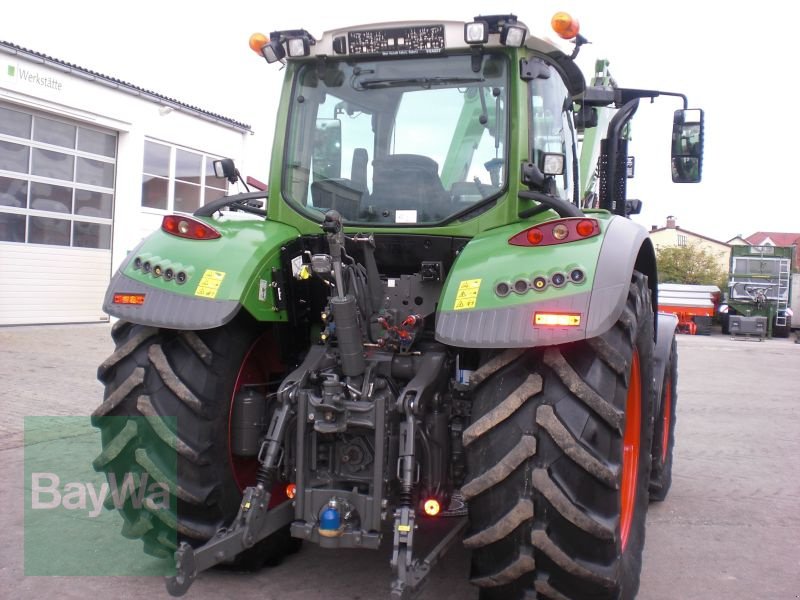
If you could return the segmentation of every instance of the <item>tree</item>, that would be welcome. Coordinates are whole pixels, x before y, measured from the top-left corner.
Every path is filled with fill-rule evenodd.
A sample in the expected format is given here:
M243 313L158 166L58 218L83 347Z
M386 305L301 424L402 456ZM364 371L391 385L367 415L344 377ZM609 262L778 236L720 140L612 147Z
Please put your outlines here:
M689 245L685 246L672 246L657 248L657 255L659 283L669 283L703 285L715 285L724 290L727 285L727 273L720 269L716 258L711 252L699 246Z

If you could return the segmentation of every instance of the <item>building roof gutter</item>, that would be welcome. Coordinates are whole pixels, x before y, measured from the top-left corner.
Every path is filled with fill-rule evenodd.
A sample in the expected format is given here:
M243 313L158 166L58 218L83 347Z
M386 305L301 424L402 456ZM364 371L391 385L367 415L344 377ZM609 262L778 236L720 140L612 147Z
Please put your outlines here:
M0 51L51 67L58 70L117 90L203 119L245 133L253 133L250 125L235 120L179 101L139 87L115 78L95 72L61 60L0 40Z

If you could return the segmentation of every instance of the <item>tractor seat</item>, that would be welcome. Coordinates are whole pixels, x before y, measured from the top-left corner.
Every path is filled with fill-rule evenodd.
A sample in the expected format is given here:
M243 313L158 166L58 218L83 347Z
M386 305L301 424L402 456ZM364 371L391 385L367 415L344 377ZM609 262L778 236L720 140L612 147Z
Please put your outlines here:
M396 154L373 160L373 186L370 203L376 210L417 210L417 222L439 220L450 214L448 209L450 197L444 188L438 174L438 163L427 156L408 154Z

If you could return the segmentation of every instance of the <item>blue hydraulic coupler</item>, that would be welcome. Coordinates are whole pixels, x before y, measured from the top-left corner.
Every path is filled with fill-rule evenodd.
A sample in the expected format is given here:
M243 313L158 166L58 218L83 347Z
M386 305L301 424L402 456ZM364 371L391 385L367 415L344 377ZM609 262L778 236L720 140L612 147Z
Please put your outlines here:
M335 506L328 505L323 511L320 516L319 532L321 536L330 537L336 537L342 534L341 519L339 511Z

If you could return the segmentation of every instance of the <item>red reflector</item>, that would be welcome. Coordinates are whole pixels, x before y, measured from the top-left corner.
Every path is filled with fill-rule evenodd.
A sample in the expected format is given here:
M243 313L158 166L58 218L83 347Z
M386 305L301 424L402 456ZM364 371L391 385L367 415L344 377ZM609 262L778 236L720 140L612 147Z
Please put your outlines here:
M134 305L143 305L145 300L145 294L114 294L113 299L113 304Z
M439 502L435 499L432 498L425 501L424 506L424 512L429 516L435 516L439 514L441 508Z
M162 230L172 235L187 239L203 240L220 238L221 234L217 230L202 222L187 216L177 215L165 215L162 221Z
M595 230L596 222L591 220L582 220L576 224L576 232L582 237L587 237L593 234Z
M177 232L177 219L169 218L165 217L162 222L162 227L167 231L171 233Z
M534 316L534 326L548 326L571 327L579 326L581 322L581 313L541 313L537 312Z
M543 234L540 229L536 228L532 228L527 231L527 238L528 242L532 245L537 245L541 243L543 239Z

